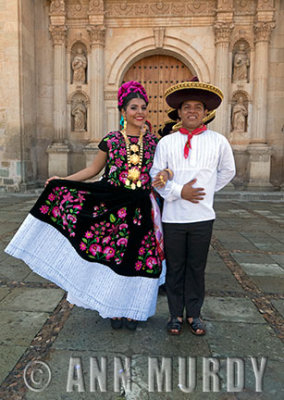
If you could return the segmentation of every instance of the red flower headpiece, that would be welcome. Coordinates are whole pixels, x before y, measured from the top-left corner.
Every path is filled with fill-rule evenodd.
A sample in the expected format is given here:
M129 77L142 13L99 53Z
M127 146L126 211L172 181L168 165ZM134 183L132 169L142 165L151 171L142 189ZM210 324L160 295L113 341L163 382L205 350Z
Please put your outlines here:
M123 105L125 99L130 93L134 93L138 92L144 99L147 105L148 103L148 97L144 87L138 82L136 81L129 81L127 82L126 82L119 88L118 93L118 108L121 109Z

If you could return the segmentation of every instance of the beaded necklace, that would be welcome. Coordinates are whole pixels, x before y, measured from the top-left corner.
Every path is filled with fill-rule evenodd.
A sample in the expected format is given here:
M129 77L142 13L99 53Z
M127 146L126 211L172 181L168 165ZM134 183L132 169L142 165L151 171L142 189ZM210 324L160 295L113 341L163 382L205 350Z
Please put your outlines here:
M134 191L136 187L140 188L142 185L140 178L142 164L143 158L143 140L144 130L142 129L139 136L138 144L131 144L125 130L122 130L121 132L124 138L126 146L127 155L128 173L127 178L125 182L125 187L131 188ZM132 154L129 153L132 152Z

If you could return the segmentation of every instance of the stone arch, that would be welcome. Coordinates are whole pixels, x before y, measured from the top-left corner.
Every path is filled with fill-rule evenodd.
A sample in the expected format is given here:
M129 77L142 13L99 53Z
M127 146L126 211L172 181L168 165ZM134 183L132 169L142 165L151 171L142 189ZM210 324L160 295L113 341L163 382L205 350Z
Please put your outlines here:
M207 82L211 82L211 78L209 68L202 56L196 49L187 42L175 37L167 36L165 37L164 46L161 48L156 48L152 35L138 40L125 47L116 57L114 61L107 77L107 84L106 91L117 90L122 80L125 73L134 63L147 56L159 54L169 55L178 59L186 65L192 72L198 76L200 80Z

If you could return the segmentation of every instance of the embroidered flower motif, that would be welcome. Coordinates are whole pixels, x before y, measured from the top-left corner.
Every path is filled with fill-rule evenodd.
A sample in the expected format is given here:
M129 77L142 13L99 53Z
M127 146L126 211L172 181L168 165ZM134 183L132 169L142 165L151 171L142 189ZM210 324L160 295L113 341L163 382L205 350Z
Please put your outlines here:
M85 233L85 237L88 238L92 238L94 236L92 232L88 231Z
M62 187L56 186L58 187L53 188L51 193L49 193L45 202L39 209L42 214L47 214L47 217L50 218L53 223L60 226L63 230L67 231L70 237L75 237L75 229L77 220L77 216L82 208L83 204L85 200L85 194L89 193L85 191L79 191L76 189L69 189L63 186Z
M81 243L85 244L86 247L80 245L80 250L85 252L89 258L99 261L114 261L117 265L121 264L124 254L124 252L128 244L129 234L128 225L123 220L127 215L127 207L119 208L116 213L110 213L109 218L109 222L102 221L94 223L81 239ZM95 206L96 213L99 214L100 210L100 206ZM104 207L104 204L100 205Z
M92 254L94 256L98 253L100 253L102 249L100 245L98 244L91 244L89 248L89 250Z
M40 208L41 213L44 214L48 213L49 209L50 208L46 205L42 205Z
M127 208L121 208L118 212L118 216L119 218L123 218L126 217L127 214L126 209Z
M107 165L105 171L104 177L111 185L118 186L125 186L128 174L127 155L125 142L121 132L110 132L104 139L107 143L108 151ZM145 133L143 141L144 155L142 162L141 172L148 176L148 179L144 178L142 184L142 189L151 189L151 181L149 177L149 171L152 165L154 154L158 139L149 133ZM137 145L138 141L138 137L130 137L130 141L132 145Z
M106 256L106 260L110 260L109 259L114 257L115 253L115 250L113 248L108 246L109 247L106 247L103 251L103 252Z
M146 266L147 264L148 268L153 269L153 266L157 264L157 259L153 257L148 257L146 261Z
M80 244L80 248L82 251L86 250L87 247L85 243L81 242Z
M137 261L135 265L135 269L138 271L141 270L142 266L142 262L141 261Z
M138 251L138 259L135 265L135 269L137 270L136 266L138 262L141 262L141 269L147 273L151 274L159 272L161 269L161 261L159 257L158 250L157 250L155 234L152 228L144 237L142 241L141 240L141 245Z
M121 238L117 241L117 245L122 246L127 246L128 240L127 238Z

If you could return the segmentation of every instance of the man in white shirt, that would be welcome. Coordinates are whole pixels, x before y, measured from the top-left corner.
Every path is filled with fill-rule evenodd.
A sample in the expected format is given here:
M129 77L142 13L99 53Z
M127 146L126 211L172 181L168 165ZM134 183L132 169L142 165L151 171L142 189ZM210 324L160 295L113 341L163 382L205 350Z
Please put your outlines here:
M235 174L235 165L232 150L227 140L223 135L207 129L203 122L209 112L217 108L221 102L224 94L217 87L200 82L196 77L194 81L181 83L173 86L166 91L165 95L168 106L177 109L183 126L177 131L161 139L156 149L153 166L150 173L153 179L163 168L168 171L169 179L163 188L155 180L153 184L164 199L162 219L163 223L167 267L166 286L170 317L167 327L169 333L176 336L181 332L184 310L186 314L186 320L192 332L196 335L205 335L205 324L199 317L205 294L205 269L215 215L213 207L214 193L228 184Z

